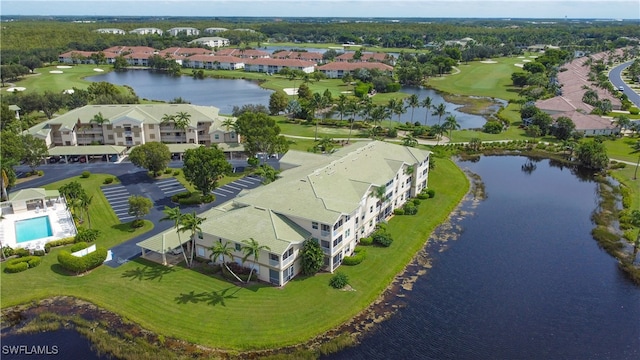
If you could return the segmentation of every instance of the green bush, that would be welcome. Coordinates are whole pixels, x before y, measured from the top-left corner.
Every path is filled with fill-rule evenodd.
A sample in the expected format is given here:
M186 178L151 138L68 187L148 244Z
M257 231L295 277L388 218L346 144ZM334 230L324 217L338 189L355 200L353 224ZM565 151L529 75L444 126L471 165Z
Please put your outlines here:
M77 274L85 272L101 265L107 257L107 249L100 247L94 251L82 257L73 256L69 251L63 250L58 254L58 261L61 266L66 269Z
M136 219L131 222L131 227L134 228L139 228L144 226L144 220L142 219Z
M75 237L75 241L76 243L83 242L92 242L96 240L99 236L100 235L100 231L96 229L91 229L79 228L78 231L77 235Z
M173 171L172 169L168 168L164 170L164 174L168 174L167 175L172 173Z
M373 238L371 237L364 237L359 240L359 244L364 246L368 246L373 244Z
M86 178L90 177L91 173L88 171L83 171L81 174L81 178Z
M380 246L384 247L388 247L392 244L393 240L391 235L385 231L376 231L373 235L373 243Z
M71 244L75 243L75 237L67 237L69 238L65 238L57 240L51 241L45 244L45 252L49 253L51 248L54 247L62 246Z
M19 247L14 250L14 255L16 255L21 258L29 256L30 254L29 250L23 248L19 248Z
M5 272L10 273L15 273L24 271L30 268L37 267L41 262L41 258L37 256L28 256L24 257L8 260Z
M429 189L425 192L428 194L429 198L434 198L435 196L435 190L433 189Z
M114 179L113 177L108 177L104 179L103 184L109 184L113 183Z
M344 257L343 262L342 262L344 265L351 266L357 265L361 263L366 257L366 249L365 249L357 247L354 251L354 255Z
M396 208L398 209L394 209L394 214L397 215L403 215L405 214L404 209L400 208Z
M174 176L179 176L180 174L180 170L174 170L172 174Z
M431 197L426 193L421 193L417 195L417 198L423 200L429 199Z
M44 171L40 170L38 170L37 173L37 175L41 177L42 176L44 175Z
M211 194L209 194L201 197L201 201L204 203L210 203L214 201L215 199L215 195Z
M345 287L348 283L348 276L342 272L338 272L331 278L329 283L331 287L338 289L341 289Z
M47 253L43 250L34 250L33 255L36 256L40 257L45 255Z
M634 107L629 108L629 113L632 115L636 115L640 114L640 109L638 107L632 106Z
M413 204L416 206L420 205L421 203L420 199L416 198L412 199Z
M403 207L404 213L407 215L413 215L417 214L418 210L418 208L410 202L408 203L406 203Z
M6 246L2 247L2 252L4 256L5 257L9 257L13 255L14 255L14 249L9 246Z
M88 245L86 242L78 242L71 247L69 251L72 253L76 252L80 250L85 249L89 246Z

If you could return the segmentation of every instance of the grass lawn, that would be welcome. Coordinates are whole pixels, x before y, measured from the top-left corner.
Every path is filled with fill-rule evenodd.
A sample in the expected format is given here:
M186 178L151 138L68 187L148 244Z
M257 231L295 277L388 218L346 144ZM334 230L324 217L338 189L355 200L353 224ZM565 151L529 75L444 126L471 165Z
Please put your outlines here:
M86 89L91 82L84 80L85 77L102 74L112 70L112 66L104 65L75 65L70 68L58 68L54 66L35 69L36 74L30 75L26 77L22 80L15 83L17 86L26 87L25 92L35 91L40 92L49 91L58 92L75 87L81 89ZM99 68L105 72L97 72L92 69ZM123 91L129 92L124 87L118 86ZM62 71L62 73L50 73L50 71Z
M436 190L436 198L421 202L419 216L396 216L390 222L390 228L395 240L390 248L369 247L367 257L363 263L354 267L342 266L339 270L346 273L356 291L341 291L333 289L328 285L331 274L320 274L310 278L297 278L282 289L262 284L239 288L221 280L180 267L167 268L141 260L132 261L116 269L103 266L82 277L69 276L60 271L56 258L57 249L46 255L40 267L16 274L2 274L1 301L5 307L55 295L72 295L92 302L160 334L176 337L207 346L231 349L249 349L278 347L302 342L339 325L359 312L371 303L422 246L432 230L445 219L467 191L468 180L452 161L439 158L437 167L430 176L430 187ZM24 284L28 284L29 291L25 291Z
M514 64L521 63L523 59L515 57L500 57L492 60L497 63L484 63L477 61L458 65L459 73L454 72L442 77L434 77L430 78L428 84L435 89L448 93L455 94L473 96L483 96L503 99L505 100L516 99L520 89L516 87L512 86L511 74L516 71L523 71Z

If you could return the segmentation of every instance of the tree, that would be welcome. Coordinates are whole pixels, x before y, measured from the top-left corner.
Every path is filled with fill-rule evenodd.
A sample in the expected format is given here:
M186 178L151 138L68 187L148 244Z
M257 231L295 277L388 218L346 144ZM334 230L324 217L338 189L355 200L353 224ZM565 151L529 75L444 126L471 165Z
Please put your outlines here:
M135 219L132 223L132 227L141 227L143 223L140 218L147 215L150 211L153 206L152 200L143 196L137 195L133 195L128 198L129 209L128 210L128 214L135 217Z
M251 279L254 269L259 257L260 251L264 250L268 251L272 250L266 245L260 245L254 238L250 238L247 240L241 240L245 245L242 246L242 250L245 255L242 260L244 264L248 257L253 257L254 263L251 269L247 282Z
M248 112L241 115L236 121L237 131L239 135L243 136L244 140L245 150L251 158L261 153L268 157L271 154L284 153L288 150L289 145L285 138L280 133L280 129L274 120L267 115L262 113L254 113Z
M162 221L174 221L174 227L178 236L178 239L182 249L182 242L180 236L180 232L179 230L182 222L182 218L183 214L178 206L171 208L165 205L163 212L165 216L159 220ZM189 261L186 255L186 251L182 251L186 266L190 266ZM163 244L163 251L165 250Z
M307 276L316 274L320 270L324 264L324 253L318 242L318 240L314 239L309 239L304 242L303 247L301 253L301 258L302 274Z
M443 103L441 103L436 106L433 107L434 111L431 115L438 116L438 125L440 124L442 116L443 116L447 113L445 104Z
M605 169L609 162L609 159L606 152L606 146L600 141L593 140L589 141L583 142L577 146L576 152L576 156L580 164L588 168L598 171Z
M242 280L230 269L225 261L225 256L228 256L233 261L233 255L232 250L229 246L229 243L225 241L223 244L221 241L216 242L214 241L213 245L209 249L211 253L210 257L214 263L217 262L218 258L221 258L222 263L229 273L233 275L238 281L242 282Z
M146 169L152 172L154 176L158 176L158 174L166 168L171 159L171 154L166 144L159 142L150 142L134 147L129 156L130 161L135 165Z
M262 164L264 165L260 165L255 171L254 174L257 176L261 177L263 179L262 184L268 184L274 181L278 178L279 171L267 164Z
M635 170L633 179L636 180L637 178L638 166L639 168L640 162L640 140L634 144L634 152L637 152L638 154L638 158Z
M534 141L539 137L541 136L542 132L539 126L537 125L529 125L526 130L525 133L526 131L527 136L533 137Z
M280 112L285 111L288 103L288 97L284 91L278 90L271 94L269 102L269 111L271 115L278 115Z
M419 99L417 94L412 94L407 100L407 104L411 109L411 123L413 123L413 120L415 108L420 106L420 104Z
M188 246L190 254L190 259L187 265L190 267L193 265L193 260L195 252L196 246L196 235L202 231L200 226L206 219L197 216L196 212L195 212L184 214L181 218L181 227L177 230L180 232L191 231L191 244L192 245Z
M418 140L410 133L408 133L403 139L403 145L405 146L412 147L416 147L418 144Z
M80 203L79 205L87 220L89 229L92 229L91 220L89 209L93 199L93 195L89 197L85 192L80 198Z
M388 101L387 106L387 110L388 110L390 114L396 114L398 117L398 123L400 124L401 120L400 119L401 115L406 112L403 101L395 98L393 98ZM391 117L390 115L389 129L391 129L392 128Z
M426 127L428 120L428 116L432 107L432 98L431 98L428 96L421 101L420 106L425 108L426 109L425 120L424 124Z
M460 125L457 121L455 115L450 115L445 118L445 123L443 124L445 129L449 130L449 138L451 138L452 129L453 130L460 129Z
M548 134L552 124L553 120L550 115L544 112L540 111L539 110L531 119L531 123L532 125L536 125L540 128L541 132L542 137L543 136Z
M234 120L231 118L227 117L226 119L222 121L222 124L227 132L231 129L235 127L235 120Z
M90 121L90 123L95 123L102 128L102 127L104 124L109 122L109 119L104 117L100 111L98 114L94 115L94 116Z
M553 135L560 140L566 140L570 138L572 134L575 129L575 125L573 121L569 118L565 116L560 116L556 121L555 126L553 126L552 131Z
M632 124L630 119L627 115L621 114L620 115L614 116L614 120L613 121L620 130L620 134L622 135L624 130L630 128L631 124Z
M217 186L218 179L232 172L232 166L227 161L222 150L220 150L215 144L210 147L200 147L193 149L189 149L185 152L183 169L185 178L197 189L202 192L203 196L210 194Z
M635 240L633 244L634 247L633 252L633 256L631 260L632 264L635 259L640 248L640 210L632 210L630 217L631 221L630 222L634 227L638 228L638 233Z
M43 160L48 154L48 149L44 140L35 137L29 134L23 136L24 156L24 160L26 164L30 167L32 172L41 164Z
M126 59L122 55L118 55L115 59L113 65L114 70L119 71L124 70L128 67L128 63Z

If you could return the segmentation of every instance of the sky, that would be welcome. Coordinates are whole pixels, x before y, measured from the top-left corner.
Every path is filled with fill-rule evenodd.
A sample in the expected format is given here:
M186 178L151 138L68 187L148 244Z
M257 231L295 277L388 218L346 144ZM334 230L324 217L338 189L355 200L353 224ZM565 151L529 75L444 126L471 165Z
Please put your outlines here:
M218 17L231 16L262 17L371 17L400 18L407 17L430 18L504 18L633 19L640 20L640 0L446 0L389 0L385 1L367 0L232 0L131 0L127 1L111 0L90 0L78 1L64 0L30 1L2 0L0 4L0 16L4 20L11 15L45 15L133 16L185 16Z

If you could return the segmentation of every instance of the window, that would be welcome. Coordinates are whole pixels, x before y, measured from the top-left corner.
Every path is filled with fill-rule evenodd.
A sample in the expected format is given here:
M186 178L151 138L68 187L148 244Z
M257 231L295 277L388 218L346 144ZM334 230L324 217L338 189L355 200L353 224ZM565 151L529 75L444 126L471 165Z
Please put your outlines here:
M325 232L329 232L330 230L330 226L325 224L322 224L321 227L321 231Z
M314 229L318 229L318 222L312 222L312 228Z
M241 251L242 249L242 248L241 244L236 243L235 246L235 250L237 251Z
M293 248L291 248L286 252L284 253L282 259L283 257L283 261L287 259L291 256L293 255Z
M153 134L150 134L150 139L155 139L155 134L151 133Z
M155 124L154 126L154 124L149 124L148 127L150 129L154 129Z
M130 132L132 130L131 127L132 126L125 126L124 129L124 131Z
M328 248L326 249L330 248L330 244L329 241L323 240L322 239L320 243L322 248Z
M200 230L198 233L198 237L199 239L203 239L203 234Z
M333 229L336 230L343 225L343 220L341 219L336 223L334 224Z
M111 134L107 136L108 140L114 140L114 136Z
M333 244L334 248L335 247L341 243L343 239L343 237L341 234L338 238L334 239Z
M345 232L344 237L347 238L350 236L350 229L347 229Z
M219 140L219 134L214 134L214 138L215 140Z
M345 222L348 222L350 219L350 215L345 215Z
M269 259L273 261L279 261L279 256L275 254L269 254Z
M373 211L373 206L371 206L370 209L370 213L374 212Z

